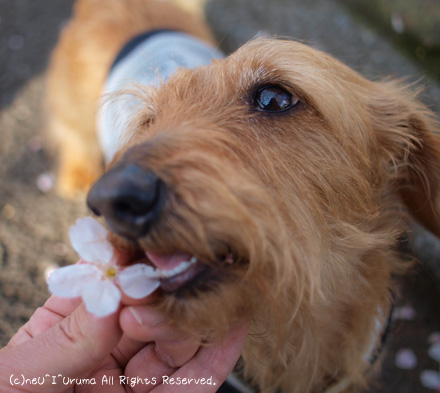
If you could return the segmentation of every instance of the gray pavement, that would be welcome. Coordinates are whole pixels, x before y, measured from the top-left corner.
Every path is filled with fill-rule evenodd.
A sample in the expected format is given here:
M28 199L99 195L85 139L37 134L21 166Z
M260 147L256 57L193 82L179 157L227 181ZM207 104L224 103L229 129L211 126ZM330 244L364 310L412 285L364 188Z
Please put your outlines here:
M0 345L4 345L16 329L28 319L34 309L43 303L47 295L43 274L47 266L71 263L75 260L75 254L70 248L66 233L75 218L85 214L84 201L70 202L58 197L52 189L54 166L43 137L43 122L41 108L45 68L60 27L69 16L72 0L0 0ZM206 8L207 19L225 51L231 51L260 32L292 37L303 40L330 53L370 78L379 79L387 76L408 77L410 81L422 80L426 87L423 97L424 102L440 114L440 89L438 84L425 75L423 69L397 52L388 41L362 25L334 0L208 0ZM410 318L395 320L387 347L383 370L377 383L369 392L429 393L420 384L419 376L422 370L438 368L438 364L427 356L428 336L435 331L440 331L440 281L436 277L440 263L440 246L437 239L416 227L414 238L415 252L422 261L414 272L401 282L403 288L397 293L398 307L409 306L416 314ZM409 348L416 354L418 362L414 369L408 371L397 368L394 361L397 352L403 348Z

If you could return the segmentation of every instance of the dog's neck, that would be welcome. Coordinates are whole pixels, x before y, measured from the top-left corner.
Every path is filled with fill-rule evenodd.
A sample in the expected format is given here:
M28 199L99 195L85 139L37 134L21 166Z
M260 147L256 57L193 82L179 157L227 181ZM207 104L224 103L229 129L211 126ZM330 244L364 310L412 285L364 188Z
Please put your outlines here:
M97 127L99 140L107 163L112 159L114 155L131 137L132 124L133 118L145 104L136 94L141 94L141 86L158 86L169 78L179 68L193 68L210 64L213 59L225 57L219 50L206 44L191 36L179 32L164 30L160 30L142 34L132 39L120 52L112 66L101 96L101 103L97 118Z
M379 317L376 317L375 321L376 327L376 332L372 335L371 342L369 347L364 355L364 359L372 366L376 363L382 351L390 331L394 308L394 294L393 297L393 302L387 315L381 307L378 310ZM326 388L323 393L343 393L350 383L349 378L343 378L329 384Z

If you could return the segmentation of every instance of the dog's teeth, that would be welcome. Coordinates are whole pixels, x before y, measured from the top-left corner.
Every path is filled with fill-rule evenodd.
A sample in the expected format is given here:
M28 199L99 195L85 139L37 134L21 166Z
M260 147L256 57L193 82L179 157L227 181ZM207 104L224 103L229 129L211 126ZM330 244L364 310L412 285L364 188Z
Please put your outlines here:
M161 278L169 278L182 273L192 265L197 262L197 257L193 257L189 260L191 261L186 261L181 263L173 269L169 270L157 270L158 273Z

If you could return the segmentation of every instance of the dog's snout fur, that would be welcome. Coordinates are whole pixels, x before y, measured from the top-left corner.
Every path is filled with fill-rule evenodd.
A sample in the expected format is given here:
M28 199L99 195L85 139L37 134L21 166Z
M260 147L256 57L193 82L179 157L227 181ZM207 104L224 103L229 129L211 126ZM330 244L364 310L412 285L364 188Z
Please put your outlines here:
M98 216L104 216L106 223L111 230L123 236L131 238L137 238L146 235L148 231L159 216L163 204L164 194L164 186L160 179L150 170L146 170L133 163L125 164L114 168L99 179L93 186L89 192L87 199L87 203L90 209Z

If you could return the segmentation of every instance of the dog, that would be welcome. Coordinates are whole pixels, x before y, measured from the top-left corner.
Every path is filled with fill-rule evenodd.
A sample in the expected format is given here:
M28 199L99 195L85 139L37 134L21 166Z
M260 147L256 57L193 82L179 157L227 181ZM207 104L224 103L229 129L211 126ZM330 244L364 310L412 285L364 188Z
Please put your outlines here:
M395 275L405 272L409 264L403 261L396 246L411 216L440 237L440 148L438 123L434 114L417 99L418 93L397 80L371 82L327 54L299 42L270 38L255 38L226 58L216 50L216 42L204 22L169 3L151 0L77 0L73 18L63 32L51 60L48 76L48 128L59 157L59 191L67 197L90 189L87 199L92 212L104 217L115 245L129 255L148 255L150 263L161 269L173 269L185 260L192 260L179 275L163 280L154 305L174 324L192 333L219 340L232 325L241 319L252 322L242 355L245 376L262 392L353 392L366 387L392 305ZM172 66L169 73L149 60L177 61L170 48L168 57L140 49L148 66L139 73L148 73L149 82L117 84L128 75L111 82L120 65L146 40L159 40L166 36L197 42L207 55L192 68ZM158 43L158 50L172 46Z

